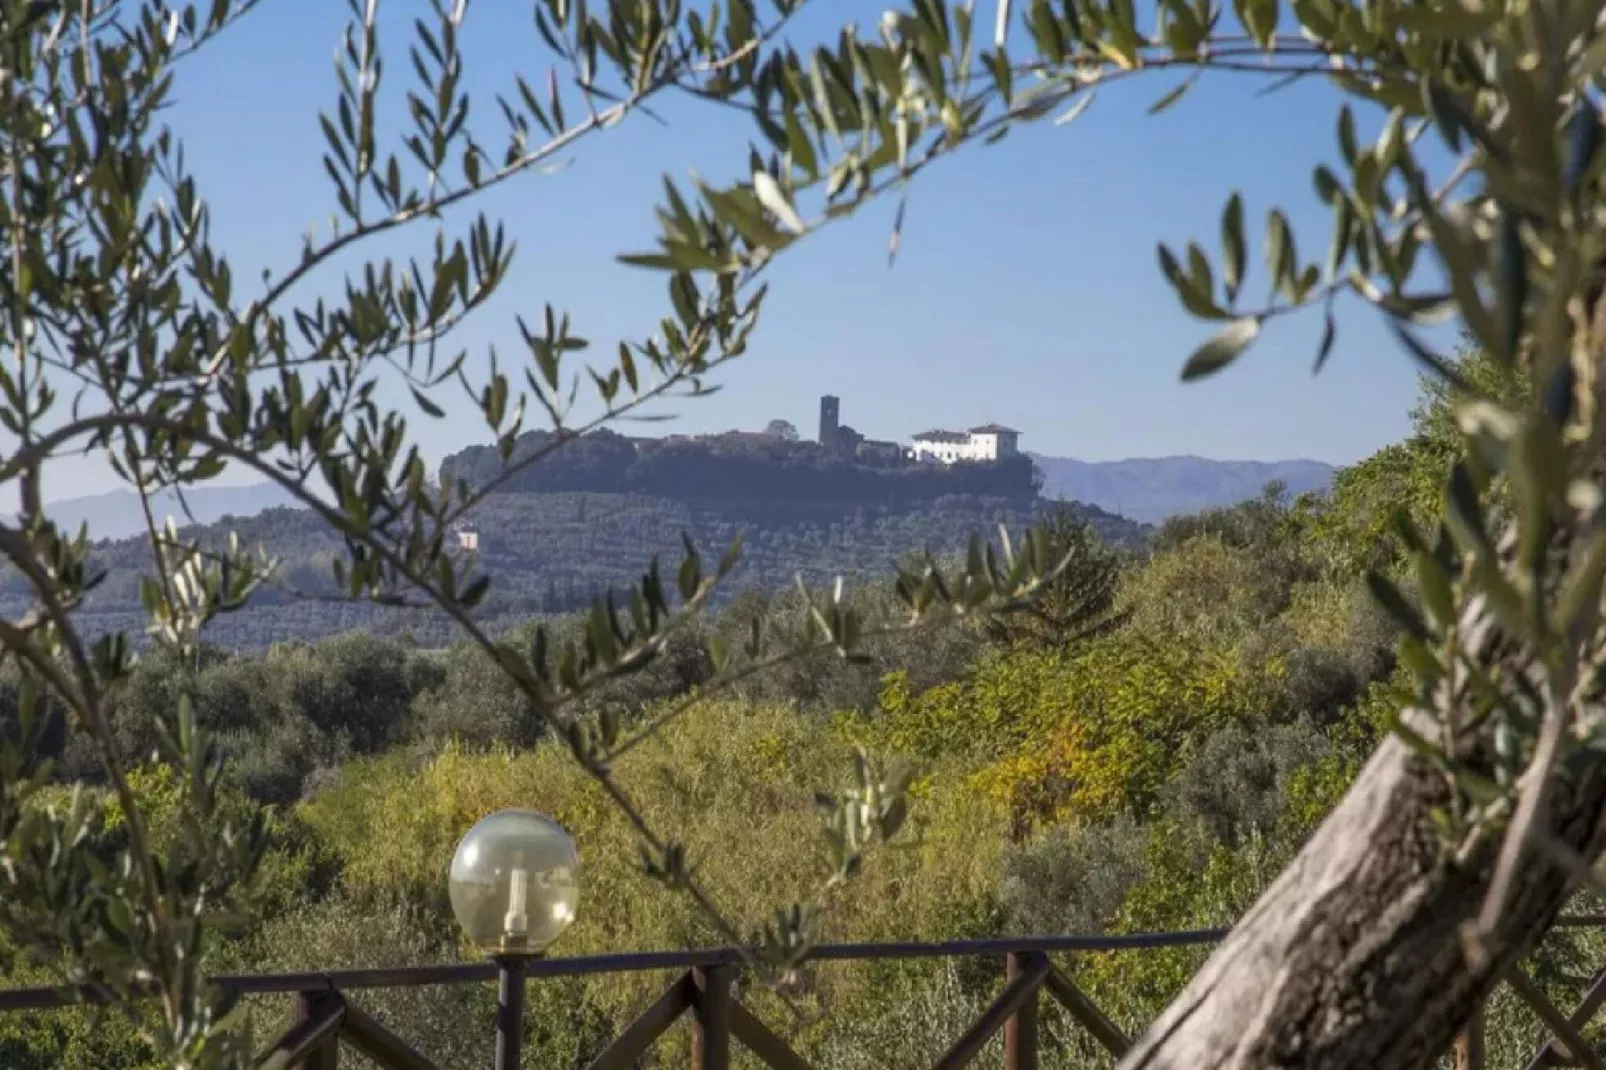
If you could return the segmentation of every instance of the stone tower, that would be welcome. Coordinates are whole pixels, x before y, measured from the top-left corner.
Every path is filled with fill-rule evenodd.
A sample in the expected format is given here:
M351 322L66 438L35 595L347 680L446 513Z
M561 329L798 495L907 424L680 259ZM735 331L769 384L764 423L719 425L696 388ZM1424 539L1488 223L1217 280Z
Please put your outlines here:
M818 440L821 446L832 449L836 444L840 425L839 416L839 397L827 395L820 398L819 425L819 435Z

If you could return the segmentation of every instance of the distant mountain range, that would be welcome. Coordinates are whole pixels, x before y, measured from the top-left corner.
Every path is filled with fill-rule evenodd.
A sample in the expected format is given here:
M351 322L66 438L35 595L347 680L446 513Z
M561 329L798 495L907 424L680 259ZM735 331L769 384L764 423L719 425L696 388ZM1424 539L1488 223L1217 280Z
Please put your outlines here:
M1042 496L1081 502L1142 522L1156 524L1172 516L1194 513L1213 507L1229 506L1258 495L1269 482L1283 482L1291 495L1327 488L1336 470L1334 466L1318 461L1302 459L1270 462L1217 460L1193 456L1180 456L1097 462L1031 455L1045 475Z
M158 525L163 525L169 515L182 527L192 522L211 525L227 516L250 517L270 508L291 504L291 497L275 484L265 482L240 486L202 486L186 491L183 502L174 491L163 491L153 498L153 514ZM45 505L49 517L67 531L76 531L80 524L87 523L92 540L118 540L145 533L146 524L138 497L132 490L118 490L95 495L61 500Z
M1293 494L1327 487L1335 471L1333 466L1313 460L1235 461L1186 456L1095 462L1032 455L1045 474L1044 497L1080 502L1145 523L1159 523L1169 517L1236 503L1258 495L1268 482L1282 481ZM117 491L63 500L46 506L52 519L71 530L87 521L93 539L123 539L143 532L145 524L136 495L129 491ZM240 486L196 488L185 495L193 520L208 525L230 515L244 517L290 503L289 495L270 483ZM170 515L185 525L187 516L176 495L167 491L156 501L158 524Z

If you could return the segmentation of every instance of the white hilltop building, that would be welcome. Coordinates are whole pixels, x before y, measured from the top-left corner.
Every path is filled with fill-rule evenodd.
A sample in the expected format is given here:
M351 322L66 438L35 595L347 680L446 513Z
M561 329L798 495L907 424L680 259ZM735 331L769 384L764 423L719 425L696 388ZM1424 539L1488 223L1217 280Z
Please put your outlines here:
M1019 431L996 423L990 423L962 431L931 430L914 435L908 457L918 462L952 464L964 461L994 462L1019 455Z

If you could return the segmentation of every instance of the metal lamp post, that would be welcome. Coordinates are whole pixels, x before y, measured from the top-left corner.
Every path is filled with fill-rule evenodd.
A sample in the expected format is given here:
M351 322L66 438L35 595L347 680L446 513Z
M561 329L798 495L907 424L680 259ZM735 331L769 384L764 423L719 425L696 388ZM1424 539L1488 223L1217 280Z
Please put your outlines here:
M478 820L457 845L449 873L449 893L454 915L471 944L498 964L499 984L496 1057L496 1070L516 1070L520 1064L525 980L529 960L540 955L573 921L579 897L579 859L573 840L558 823L532 810L507 809Z

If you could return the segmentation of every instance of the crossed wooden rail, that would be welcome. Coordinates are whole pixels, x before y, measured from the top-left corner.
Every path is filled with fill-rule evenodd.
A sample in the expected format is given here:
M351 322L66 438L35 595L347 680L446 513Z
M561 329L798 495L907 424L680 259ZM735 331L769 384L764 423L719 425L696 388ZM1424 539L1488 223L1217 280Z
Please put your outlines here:
M729 1070L733 1042L742 1046L773 1070L811 1070L809 1064L732 994L745 957L739 948L540 959L516 965L483 963L271 975L226 975L211 980L233 998L272 993L296 995L298 1010L296 1024L258 1057L258 1070L338 1070L340 1046L345 1043L385 1070L441 1070L398 1035L347 998L360 990L500 981L498 1035L512 1044L498 1047L499 1066L518 1067L524 986L529 978L679 970L678 978L589 1063L587 1070L630 1070L683 1015L692 1018L692 1070ZM971 957L1004 958L1006 981L996 998L940 1058L932 1070L959 1070L972 1064L991 1039L1002 1031L1005 1070L1037 1070L1039 1063L1039 1005L1043 990L1116 1061L1128 1050L1130 1040L1048 956L1056 952L1101 952L1210 944L1226 936L1226 929L1114 936L1070 936L910 944L824 945L811 950L811 961L853 961ZM1606 969L1600 969L1572 1015L1563 1014L1521 969L1511 968L1501 979L1533 1010L1551 1034L1526 1065L1526 1070L1566 1067L1606 1070L1606 1063L1583 1038L1581 1030L1606 1003ZM106 1001L101 989L56 987L0 990L0 1013L47 1009ZM1457 1041L1457 1070L1484 1070L1481 1014ZM1606 916L1561 918L1558 928L1606 927Z

